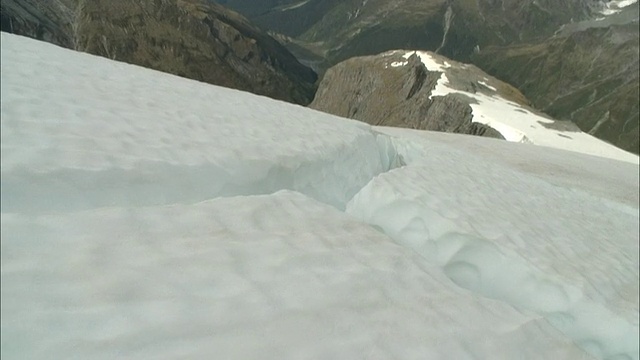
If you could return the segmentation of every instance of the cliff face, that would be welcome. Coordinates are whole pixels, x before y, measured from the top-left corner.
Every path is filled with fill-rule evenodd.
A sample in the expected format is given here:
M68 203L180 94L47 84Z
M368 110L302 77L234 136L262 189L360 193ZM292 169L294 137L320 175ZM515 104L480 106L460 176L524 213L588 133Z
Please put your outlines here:
M74 48L74 43L72 25L75 14L72 9L76 9L73 4L57 1L27 0L3 0L0 3L0 10L1 30L5 32L13 33L49 42L68 48Z
M59 45L209 83L243 90L299 104L308 104L312 99L315 88L316 74L310 69L300 64L292 54L271 37L252 26L241 16L213 2L202 0L70 0L66 3L37 0L19 1L3 0L2 16L3 30L52 42Z
M347 60L329 69L321 82L315 98L310 107L333 114L363 121L373 125L390 126L487 136L499 138L503 138L498 132L488 126L472 122L472 111L470 104L473 100L461 94L448 94L444 96L431 96L441 76L440 72L427 70L416 54L405 60L400 54L388 53L375 56L360 57Z

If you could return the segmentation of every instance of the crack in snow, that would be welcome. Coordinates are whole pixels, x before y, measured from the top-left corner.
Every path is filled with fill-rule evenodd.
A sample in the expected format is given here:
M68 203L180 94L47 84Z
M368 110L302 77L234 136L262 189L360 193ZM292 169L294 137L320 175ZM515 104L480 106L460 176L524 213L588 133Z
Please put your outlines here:
M600 358L637 358L638 325L628 322L629 312L637 317L637 308L628 310L633 300L620 300L623 305L592 301L593 289L610 284L595 277L611 274L609 261L637 267L637 258L623 253L628 244L608 237L614 230L625 241L631 238L628 219L637 219L638 209L566 185L561 186L477 157L473 153L409 138L397 138L380 129L231 90L213 87L153 72L92 57L92 67L80 62L72 68L76 77L98 76L93 66L98 63L120 71L106 71L92 82L79 82L50 71L52 64L69 69L64 55L24 51L2 52L3 90L11 90L2 105L2 212L9 222L41 212L53 212L66 223L58 235L66 242L65 231L77 218L63 212L85 210L78 218L90 218L108 245L112 236L95 211L120 218L132 208L183 203L191 204L234 195L270 194L290 189L349 213L422 257L424 264L437 266L453 283L474 293L538 314L590 353ZM598 296L619 295L619 287L637 280L637 272L618 271L615 284ZM584 165L606 160L557 151L567 165L574 158ZM583 252L594 257L595 270L569 263ZM561 205L576 204L572 221L565 223ZM153 209L172 216L179 217L181 206ZM567 275L583 285L575 285L548 268L562 267ZM589 241L567 242L569 227ZM124 88L134 68L139 89ZM610 161L602 169L628 168L634 165ZM223 216L234 202L218 199L225 204L213 213ZM21 240L39 242L37 229ZM2 34L3 48L18 38ZM269 223L260 219L269 212L254 214L253 223ZM532 161L552 150L539 148ZM603 212L611 213L607 223L599 224ZM37 42L19 42L22 51ZM71 259L79 263L92 263L92 259ZM559 263L554 252L566 253ZM208 254L201 260L210 265ZM51 47L50 52L67 51ZM241 221L233 223L242 229Z

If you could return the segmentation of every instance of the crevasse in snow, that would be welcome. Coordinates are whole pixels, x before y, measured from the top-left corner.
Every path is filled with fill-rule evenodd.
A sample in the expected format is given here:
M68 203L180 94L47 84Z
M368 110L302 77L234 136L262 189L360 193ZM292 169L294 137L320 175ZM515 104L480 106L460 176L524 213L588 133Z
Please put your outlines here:
M259 359L329 358L436 359L638 358L638 185L637 165L577 153L478 138L378 128L245 93L211 86L2 33L1 184L2 189L1 358L133 358L140 359L221 357Z
M530 176L541 170L533 167L523 171L504 161L490 161L473 153L459 150L436 137L414 139L398 139L397 149L409 165L382 174L371 181L347 206L347 213L380 228L395 241L421 254L429 263L440 267L453 282L476 293L508 303L519 309L539 314L594 356L607 359L619 356L638 359L638 328L638 222L637 191L625 205L611 196L596 196L590 191L568 186L553 179L556 175ZM626 174L630 190L638 177L629 163ZM379 130L399 135L408 130L379 128ZM475 144L488 143L484 138Z

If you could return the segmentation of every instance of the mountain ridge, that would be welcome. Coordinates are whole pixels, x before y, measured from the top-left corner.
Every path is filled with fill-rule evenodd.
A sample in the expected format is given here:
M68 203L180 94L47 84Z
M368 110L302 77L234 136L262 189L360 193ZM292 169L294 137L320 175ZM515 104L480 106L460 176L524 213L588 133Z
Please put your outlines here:
M372 125L399 127L494 137L514 142L530 143L620 159L637 163L638 157L581 131L579 127L570 121L558 121L532 108L523 94L511 86L485 73L476 66L457 62L431 52L396 50L377 55L351 58L329 69L324 75L315 98L310 107L336 115L363 121Z
M458 61L475 64L490 74L518 88L536 108L561 120L572 121L585 131L628 151L640 154L640 141L638 109L638 58L637 45L640 34L638 28L638 3L612 1L608 3L588 0L539 1L493 0L445 0L385 2L381 0L325 2L331 8L320 14L314 6L322 1L314 0L305 1L289 0L279 2L268 11L249 16L263 27L292 36L291 46L305 46L326 61L314 60L321 74L325 69L351 57L373 55L400 48L433 51ZM299 27L295 31L280 27L289 18L299 19L313 16L314 24L310 26L294 21ZM605 84L593 76L611 77L621 66L628 68ZM577 74L572 80L556 76L560 70ZM233 8L240 2L246 8L249 4L242 0L227 0L227 5ZM511 55L513 50L527 48L527 53L521 58ZM298 5L292 10L282 11L283 5ZM625 44L614 45L622 37L628 37ZM264 2L265 7L275 2ZM591 61L597 66L590 68Z
M12 0L2 0L2 30L53 42L61 46L123 61L218 85L230 87L305 105L312 101L317 76L312 70L299 63L297 59L277 41L251 25L242 16L215 3L207 0L154 1L150 0L131 1L125 0L71 0L51 2L39 0L27 0L19 2Z

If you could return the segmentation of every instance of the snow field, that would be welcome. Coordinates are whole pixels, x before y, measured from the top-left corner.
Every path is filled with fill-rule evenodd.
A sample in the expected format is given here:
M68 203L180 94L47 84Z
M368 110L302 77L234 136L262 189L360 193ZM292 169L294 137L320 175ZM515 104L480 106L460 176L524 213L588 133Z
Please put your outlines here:
M524 175L538 178L553 185L573 191L577 190L588 193L596 197L605 198L628 206L623 209L636 209L640 201L640 174L633 164L552 148L541 148L536 145L511 143L495 139L438 132L418 131L400 128L375 126L374 130L390 137L388 140L400 159L409 164L419 162L429 157L431 149L445 146L460 157L470 154L483 158L483 162L498 163Z
M540 359L638 359L638 208L637 165L569 152L479 138L375 127L261 97L196 82L63 49L2 32L1 183L2 191L1 246L1 356L5 358L140 359L184 358L309 359L343 358L410 359Z
M390 164L381 161L375 136L366 125L303 108L264 98L257 101L253 95L122 64L84 54L77 54L52 46L46 51L38 51L42 44L2 33L3 48L15 48L24 43L25 50L2 53L3 97L1 132L2 148L2 209L9 212L33 209L56 211L88 209L99 206L130 205L154 205L195 202L222 196L270 193L284 188L296 190L340 208L375 175L389 169Z
M398 139L398 152L409 165L379 175L354 197L347 207L347 213L379 228L401 245L413 249L431 264L438 266L457 285L488 297L506 302L523 311L531 311L542 316L591 354L600 359L638 358L638 202L631 206L586 192L552 184L547 179L527 176L511 167L440 142L422 140L426 149L418 156L420 144L418 138L411 138L409 148L405 139ZM627 176L638 170L628 163Z
M2 214L2 359L49 359L53 353L59 358L96 359L122 358L147 359L202 358L290 359L362 358L401 359L450 358L535 359L539 357L589 359L539 317L520 313L507 305L457 289L438 269L426 266L418 256L388 240L386 236L332 208L297 193L285 191L270 195L221 198L193 205L101 208L89 211L43 215Z
M287 11L302 7L302 6L306 5L309 1L310 0L304 0L304 1L280 8L279 11Z

